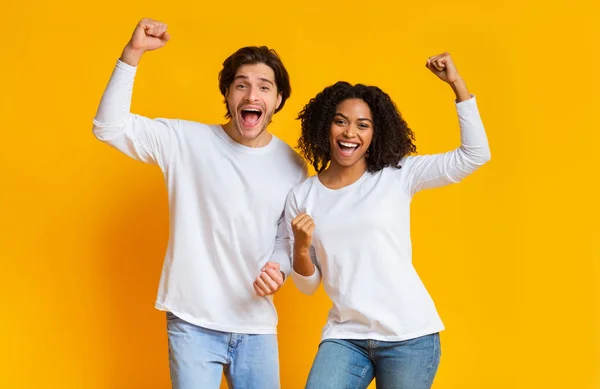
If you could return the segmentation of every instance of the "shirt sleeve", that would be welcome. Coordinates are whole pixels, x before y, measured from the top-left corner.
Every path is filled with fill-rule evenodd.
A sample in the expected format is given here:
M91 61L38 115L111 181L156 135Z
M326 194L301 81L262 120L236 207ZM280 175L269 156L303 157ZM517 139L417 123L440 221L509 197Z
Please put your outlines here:
M293 240L290 247L290 236L286 227L285 212L285 208L278 222L278 228L277 232L274 252L272 261L280 264L280 269L285 275L285 282L290 274L292 266ZM307 167L303 160L299 159L301 163L299 171L299 177L295 184L298 184L305 180L307 176Z
M321 281L321 274L316 257L315 251L312 245L309 250L310 257L314 267L314 271L312 275L306 276L301 275L294 271L292 266L291 275L295 285L303 294L312 295L318 288ZM287 233L289 237L289 248L292 258L293 256L294 237L291 225L292 220L299 214L297 203L293 191L291 191L288 196L286 203L285 214L285 222ZM293 266L293 259L292 260L292 264Z
M157 119L151 119L138 115L130 113L131 100L135 75L137 68L118 61L103 95L93 122L93 133L99 139L134 159L147 163L157 164L164 170L176 144L176 138L179 127L179 120Z
M407 186L408 191L411 196L420 190L438 187L459 182L490 160L491 154L485 130L477 106L476 99L473 95L471 99L456 103L461 135L461 144L459 148L445 153L429 155L405 157L400 163L401 167L398 172L403 181Z
M285 224L285 220L283 212L278 222L278 226L276 238L274 251L272 259L273 262L279 263L280 267L280 271L284 273L285 277L284 283L290 274L292 264L290 248L289 243L289 238Z

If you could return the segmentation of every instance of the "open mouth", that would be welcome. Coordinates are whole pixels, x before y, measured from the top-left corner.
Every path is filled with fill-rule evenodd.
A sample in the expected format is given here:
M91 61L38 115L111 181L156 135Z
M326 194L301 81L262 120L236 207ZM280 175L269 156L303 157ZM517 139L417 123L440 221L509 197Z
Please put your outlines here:
M241 111L241 116L242 122L245 126L250 127L252 127L256 125L260 120L263 115L263 113L261 109L257 108L243 108Z
M342 155L345 156L350 156L354 154L359 147L359 144L350 142L346 142L338 141L337 144L339 148Z

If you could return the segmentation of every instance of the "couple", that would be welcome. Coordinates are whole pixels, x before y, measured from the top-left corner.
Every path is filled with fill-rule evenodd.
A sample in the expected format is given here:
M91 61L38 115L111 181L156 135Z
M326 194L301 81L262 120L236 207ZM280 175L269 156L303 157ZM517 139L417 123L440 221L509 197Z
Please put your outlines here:
M311 295L322 281L333 304L306 388L366 388L376 376L378 388L418 389L431 387L440 359L439 331L444 328L432 301L412 265L409 210L412 197L417 191L460 181L490 159L487 140L474 97L468 91L448 53L429 58L426 67L453 88L461 133L461 147L446 154L415 156L414 136L388 95L376 87L340 82L328 87L311 100L299 114L302 130L299 145L302 156L312 163L318 174L306 179L306 164L289 146L266 131L273 115L282 109L291 92L288 73L275 52L265 47L244 47L227 58L219 75L219 88L225 100L227 124L218 126L182 120L150 119L129 113L136 68L144 53L164 46L170 38L166 24L145 18L138 23L113 72L94 119L95 137L137 160L160 166L169 194L170 234L155 307L166 312L171 377L174 388L218 389L223 372L231 388L280 388L276 327L277 316L272 297L290 274L300 291Z

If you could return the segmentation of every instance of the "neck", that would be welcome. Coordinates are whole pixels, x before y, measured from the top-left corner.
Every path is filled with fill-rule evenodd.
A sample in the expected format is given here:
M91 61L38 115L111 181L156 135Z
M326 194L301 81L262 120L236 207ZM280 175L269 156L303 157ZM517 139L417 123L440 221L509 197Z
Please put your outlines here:
M319 177L322 183L331 189L338 189L350 185L360 179L367 170L367 164L364 158L351 166L343 166L332 160L328 168L319 174Z
M272 136L270 133L265 130L260 133L256 138L251 139L245 138L238 132L234 123L230 119L226 124L222 125L223 129L230 138L236 142L244 146L254 148L258 148L266 146L271 142Z

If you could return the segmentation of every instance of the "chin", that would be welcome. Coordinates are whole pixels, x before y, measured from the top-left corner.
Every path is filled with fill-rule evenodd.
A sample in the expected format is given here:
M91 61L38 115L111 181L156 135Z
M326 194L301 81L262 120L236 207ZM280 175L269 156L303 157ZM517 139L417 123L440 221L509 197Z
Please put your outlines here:
M256 129L248 129L250 130L239 129L239 133L242 138L246 140L254 140L264 133L265 128L260 128Z
M360 159L358 160L348 160L344 158L335 158L336 163L340 166L343 167L350 167L354 165L360 161Z
M265 129L261 122L255 126L250 128L244 127L240 121L237 120L233 123L235 124L235 128L237 132L242 139L249 140L253 140L260 136L263 133Z

